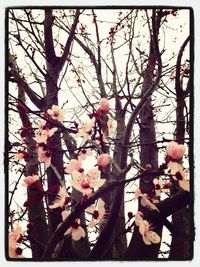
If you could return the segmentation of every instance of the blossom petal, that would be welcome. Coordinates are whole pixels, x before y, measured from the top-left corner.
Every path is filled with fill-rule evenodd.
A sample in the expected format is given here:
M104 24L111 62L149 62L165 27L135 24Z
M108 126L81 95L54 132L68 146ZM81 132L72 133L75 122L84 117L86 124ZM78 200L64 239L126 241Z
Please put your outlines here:
M152 231L148 231L148 233L146 235L146 239L150 241L150 242L155 244L160 243L160 237L156 232Z
M183 179L184 180L179 180L179 186L184 190L190 192L190 185L189 180Z
M72 232L72 236L73 240L77 241L81 239L81 237L85 237L86 233L85 235L85 232L83 228L79 226L77 229L73 229Z
M98 188L102 186L106 181L106 179L100 179L98 180L94 180L92 181L92 185L94 188Z

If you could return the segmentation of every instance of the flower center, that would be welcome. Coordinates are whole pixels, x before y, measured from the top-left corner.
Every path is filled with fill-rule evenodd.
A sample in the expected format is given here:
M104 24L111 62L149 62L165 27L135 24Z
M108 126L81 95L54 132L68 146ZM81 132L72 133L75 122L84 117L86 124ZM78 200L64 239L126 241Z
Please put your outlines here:
M57 117L59 116L59 113L58 112L54 112L54 116Z
M74 229L77 229L79 226L79 224L75 221L72 225L73 230Z
M94 219L98 219L99 215L99 213L96 209L93 213L93 215L92 215Z
M69 202L70 204L71 198L70 197L66 197L65 200L65 204L66 206Z
M51 156L51 152L47 151L46 151L45 155L47 156L45 157L50 157Z
M161 188L159 184L156 184L155 187L156 190L160 190Z
M83 181L81 185L82 187L82 188L86 189L90 188L90 183L87 181Z
M16 253L17 255L21 255L23 251L21 248L17 247L16 249Z

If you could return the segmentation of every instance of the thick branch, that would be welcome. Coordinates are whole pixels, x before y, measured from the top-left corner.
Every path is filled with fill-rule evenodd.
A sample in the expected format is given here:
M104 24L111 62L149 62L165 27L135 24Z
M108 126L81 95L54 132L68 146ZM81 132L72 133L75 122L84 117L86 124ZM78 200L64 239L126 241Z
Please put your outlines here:
M52 27L54 18L52 14L52 9L46 9L45 12L44 29L44 36L45 50L47 61L52 64L53 63L55 62L56 58L54 47L53 38Z

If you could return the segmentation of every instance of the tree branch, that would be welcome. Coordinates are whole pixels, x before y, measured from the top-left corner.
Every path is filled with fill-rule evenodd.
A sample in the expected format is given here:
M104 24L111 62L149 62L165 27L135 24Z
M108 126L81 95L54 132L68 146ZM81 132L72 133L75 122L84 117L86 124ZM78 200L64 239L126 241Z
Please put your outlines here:
M188 36L182 45L179 51L176 64L176 72L175 83L175 87L177 98L181 98L183 96L184 92L181 85L180 78L180 72L182 56L185 48L190 39L190 36Z
M57 64L56 68L59 70L61 70L66 61L68 57L72 41L73 41L75 35L75 31L79 20L80 13L80 9L77 9L74 17L74 21L71 27L68 38L66 42L64 50L62 55Z
M44 105L43 106L44 99L40 99L36 94L30 87L26 82L23 77L22 78L17 68L16 63L12 55L9 52L9 59L10 73L12 77L13 75L14 80L22 90L26 91L25 92L36 107L41 110L43 109Z
M50 258L57 244L63 237L64 233L81 214L86 208L93 204L96 200L104 195L109 192L113 190L117 187L122 187L126 184L136 180L145 175L145 177L149 175L151 176L153 175L154 177L159 176L164 172L157 170L158 171L144 172L139 174L127 180L121 179L122 175L125 175L125 171L129 171L129 168L125 168L127 169L121 171L116 180L114 180L108 181L89 197L88 198L77 203L73 210L67 218L67 219L63 221L59 227L56 230L52 236L46 249L43 255L43 258ZM92 252L89 256L89 258L93 258Z

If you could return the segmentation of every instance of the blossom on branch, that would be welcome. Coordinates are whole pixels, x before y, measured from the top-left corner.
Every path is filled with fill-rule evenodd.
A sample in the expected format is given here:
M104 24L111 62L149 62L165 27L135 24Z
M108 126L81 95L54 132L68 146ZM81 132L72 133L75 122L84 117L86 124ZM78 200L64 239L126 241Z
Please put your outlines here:
M37 153L38 151L38 161L42 163L42 161L45 165L45 168L48 168L51 164L51 152L48 150L44 150L43 147L39 147Z
M94 117L89 121L91 122L86 122L82 123L81 127L78 132L74 137L76 138L81 137L83 138L81 145L84 145L86 141L90 139L90 133L92 129L93 125L94 126L96 119Z
M97 164L100 170L105 171L105 170L107 167L111 162L111 158L109 154L103 153L105 154L101 154L97 159Z
M18 225L10 232L9 233L8 241L9 253L9 257L14 258L24 258L24 256L22 256L22 249L20 248L22 240L22 236L23 232L21 227Z
M183 156L185 153L185 146L182 144L178 144L177 142L173 141L171 141L167 146L167 155L171 157L172 159L176 160L180 160Z
M52 119L57 120L61 122L65 120L64 119L65 111L61 109L56 105L53 105L52 108L47 110L47 112L51 117Z
M102 98L100 101L100 108L99 106L100 111L104 113L108 113L110 108L109 102L106 98Z
M14 159L15 161L19 161L23 159L25 160L27 155L27 154L24 150L20 150L15 154Z
M36 134L35 138L33 138L36 142L40 144L40 143L44 143L46 144L48 139L54 135L54 134L58 129L59 128L55 127L51 129L49 129L44 127Z
M60 187L60 189L56 196L56 197L53 202L53 204L49 205L50 210L51 209L54 209L59 207L63 208L64 206L64 205L68 204L71 200L71 199L68 195L67 191L66 191L65 187Z
M83 239L86 235L84 230L80 225L80 219L77 219L66 231L64 234L65 235L71 235L73 240L77 241L81 239L83 236ZM63 222L69 215L69 212L65 210L65 211L62 212L62 218Z
M88 194L92 193L92 192L94 188L98 188L104 184L106 180L104 179L100 179L100 171L97 169L99 168L94 168L90 170L85 174L74 170L72 173L72 179L70 182L73 187L79 191L83 193L88 195Z
M147 245L155 244L160 243L160 239L159 235L155 232L151 230L151 226L150 226L149 222L143 219L143 214L141 212L137 212L135 215L135 223L139 228L139 232L142 236L143 242Z
M153 201L151 201L146 193L142 193L140 189L138 187L135 192L135 197L133 198L138 199L139 197L141 198L140 203L142 206L150 209L159 211L159 209L155 206L156 205L151 202Z
M69 162L65 167L64 171L69 174L71 174L73 170L74 172L74 170L79 171L81 168L82 164L80 160L73 159L69 161Z
M39 180L39 176L37 175L34 175L30 176L26 176L23 181L25 182L21 185L28 187L32 185L34 183Z
M188 169L186 169L180 164L176 162L171 161L168 163L168 167L170 171L171 176L174 180L178 181L179 185L182 189L186 191L190 191L190 188L188 176L189 172Z
M92 150L89 148L85 149L83 149L79 152L78 156L78 160L82 160L81 161L86 159L87 156L92 156L93 154Z
M99 223L101 225L105 224L106 223L105 214L105 202L100 198L97 203L97 206L93 205L89 206L85 211L91 215L92 215L92 218L88 225L88 227L92 227L91 228L95 226L95 225Z
M111 118L109 118L107 122L108 133L110 137L111 136L115 135L117 127L117 124L116 120L115 120Z
M161 192L166 193L168 193L170 188L172 185L172 183L171 182L167 182L163 183L163 179L160 177L159 179L155 178L153 181L153 183L155 187L155 191L156 197L160 197Z

